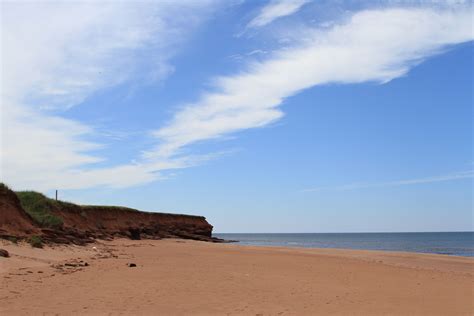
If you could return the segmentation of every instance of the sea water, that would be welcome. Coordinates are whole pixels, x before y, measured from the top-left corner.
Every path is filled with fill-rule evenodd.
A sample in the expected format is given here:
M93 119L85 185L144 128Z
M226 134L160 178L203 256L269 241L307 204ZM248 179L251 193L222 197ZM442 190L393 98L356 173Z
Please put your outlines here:
M265 233L255 234L241 233L215 234L215 236L221 238L229 240L236 240L240 244L245 245L268 246L300 247L309 248L333 248L392 251L401 251L474 257L474 232L415 232L413 233L301 233L279 234Z

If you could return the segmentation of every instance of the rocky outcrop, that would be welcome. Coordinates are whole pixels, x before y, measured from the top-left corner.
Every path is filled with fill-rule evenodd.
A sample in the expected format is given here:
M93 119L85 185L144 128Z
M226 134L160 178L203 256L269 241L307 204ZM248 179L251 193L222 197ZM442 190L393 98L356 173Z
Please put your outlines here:
M178 214L144 212L124 207L104 206L84 206L49 199L43 195L34 192L34 199L38 200L37 205L41 206L50 218L59 218L60 225L47 226L40 222L35 222L33 218L28 215L28 210L23 208L16 194L7 188L0 192L0 237L17 237L22 238L34 235L40 236L43 241L55 243L67 243L84 244L99 239L111 239L115 237L126 237L133 239L181 238L217 242L223 241L212 237L213 226L208 223L204 217ZM39 212L36 206L35 212Z

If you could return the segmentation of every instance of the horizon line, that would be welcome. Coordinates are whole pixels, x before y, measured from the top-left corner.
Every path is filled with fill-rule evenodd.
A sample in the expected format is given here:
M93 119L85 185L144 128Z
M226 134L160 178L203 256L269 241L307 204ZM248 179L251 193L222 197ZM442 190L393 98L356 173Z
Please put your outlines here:
M474 233L474 230L466 231L467 230L462 230L460 231L388 231L366 232L249 232L235 232L229 233L230 232L223 233L225 232L217 232L212 234L367 234L390 233Z

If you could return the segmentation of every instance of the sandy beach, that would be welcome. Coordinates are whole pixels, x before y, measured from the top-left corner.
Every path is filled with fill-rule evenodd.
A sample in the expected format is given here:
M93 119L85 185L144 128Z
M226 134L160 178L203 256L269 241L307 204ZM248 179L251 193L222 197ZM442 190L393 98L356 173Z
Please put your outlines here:
M11 258L0 258L0 315L42 314L51 315L85 314L96 315L327 315L472 315L474 311L474 260L469 258L422 254L324 249L300 249L240 246L235 244L220 244L174 239L136 241L120 239L84 246L59 246L37 249L1 240L1 247L10 252ZM128 267L129 263L135 263L137 267Z

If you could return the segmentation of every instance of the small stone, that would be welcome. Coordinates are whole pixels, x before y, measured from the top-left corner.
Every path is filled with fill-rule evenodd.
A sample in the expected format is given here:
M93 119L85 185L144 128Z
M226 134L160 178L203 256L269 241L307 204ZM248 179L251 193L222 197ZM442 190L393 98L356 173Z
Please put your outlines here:
M9 252L7 250L1 249L0 250L0 257L6 257L6 258L10 257Z
M130 263L129 262L128 267L136 267L138 266L134 263Z

